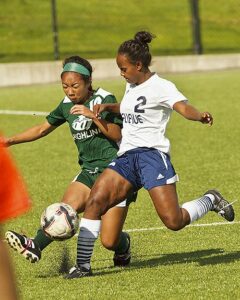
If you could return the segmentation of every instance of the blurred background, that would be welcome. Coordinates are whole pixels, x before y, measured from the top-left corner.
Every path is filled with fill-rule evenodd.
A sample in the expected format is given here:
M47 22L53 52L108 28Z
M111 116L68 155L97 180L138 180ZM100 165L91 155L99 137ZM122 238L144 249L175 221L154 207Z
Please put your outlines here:
M240 0L220 0L216 1L202 0L150 0L123 0L119 1L107 0L91 0L87 1L65 0L43 0L39 1L25 0L14 0L10 1L0 0L0 63L9 62L24 62L60 60L67 56L78 54L89 59L104 58L114 58L118 47L122 41L132 38L138 30L148 30L157 36L151 48L154 56L197 54L209 54L236 53L240 51Z

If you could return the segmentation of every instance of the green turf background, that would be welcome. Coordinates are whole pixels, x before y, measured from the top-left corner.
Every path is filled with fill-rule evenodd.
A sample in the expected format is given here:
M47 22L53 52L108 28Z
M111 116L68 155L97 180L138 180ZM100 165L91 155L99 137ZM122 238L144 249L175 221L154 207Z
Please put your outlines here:
M107 0L100 1L96 0L83 1L65 0L56 0L59 32L59 43L60 59L75 54L88 58L106 58L115 57L118 46L124 41L133 37L138 30L149 30L157 36L156 40L152 43L152 51L154 55L169 55L192 54L192 38L190 4L190 0L173 0L169 1L157 0L148 1L128 0L117 1ZM16 0L8 1L0 0L0 62L33 61L53 60L53 38L51 24L51 0L38 1L26 0ZM239 0L220 0L216 1L200 0L199 5L202 33L202 40L204 53L225 53L240 52L240 20L239 16L240 6Z

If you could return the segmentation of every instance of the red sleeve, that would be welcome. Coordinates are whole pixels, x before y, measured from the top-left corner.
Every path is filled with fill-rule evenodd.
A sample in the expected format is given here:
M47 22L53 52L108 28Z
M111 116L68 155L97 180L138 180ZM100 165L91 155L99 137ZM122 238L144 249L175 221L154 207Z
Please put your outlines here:
M21 176L15 165L11 156L7 148L0 144L0 224L8 219L16 217L21 214L25 212L30 208L31 204L25 185Z

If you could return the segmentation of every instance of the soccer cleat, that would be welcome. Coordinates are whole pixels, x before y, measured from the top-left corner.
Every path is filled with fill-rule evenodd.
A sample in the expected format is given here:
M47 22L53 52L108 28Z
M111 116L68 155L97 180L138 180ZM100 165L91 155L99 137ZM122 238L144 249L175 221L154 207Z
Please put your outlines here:
M129 265L131 260L130 243L131 245L130 236L128 233L126 233L128 241L129 241L129 245L126 251L124 252L126 253L119 254L115 253L113 258L114 266L124 267Z
M12 248L20 254L26 259L30 261L32 263L38 262L41 258L41 251L38 247L33 241L33 240L29 238L24 235L19 234L13 231L7 231L5 234L5 238L7 242L10 246Z
M223 197L218 190L209 190L203 195L209 194L213 195L215 199L214 198L213 206L214 206L213 210L228 221L233 221L235 216L234 210L231 204L225 199Z
M89 269L84 268L84 267L79 266L75 265L77 266L72 267L67 275L64 276L65 279L75 279L85 277L91 276L93 275L92 272L91 268Z

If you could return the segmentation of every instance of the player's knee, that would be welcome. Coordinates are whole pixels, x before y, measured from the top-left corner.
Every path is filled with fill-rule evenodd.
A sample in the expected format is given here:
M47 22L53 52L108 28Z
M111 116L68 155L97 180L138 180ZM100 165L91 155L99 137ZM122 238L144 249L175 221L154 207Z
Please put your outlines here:
M183 228L184 227L180 219L176 218L172 218L171 216L167 217L166 217L162 220L166 227L171 230L173 231L177 231Z
M101 242L104 247L109 250L113 250L117 247L118 243L118 241L114 239L111 238L111 237L104 235L102 235L101 238Z
M173 231L177 231L183 228L182 227L180 224L173 223L169 223L171 224L167 224L166 227L171 230Z

